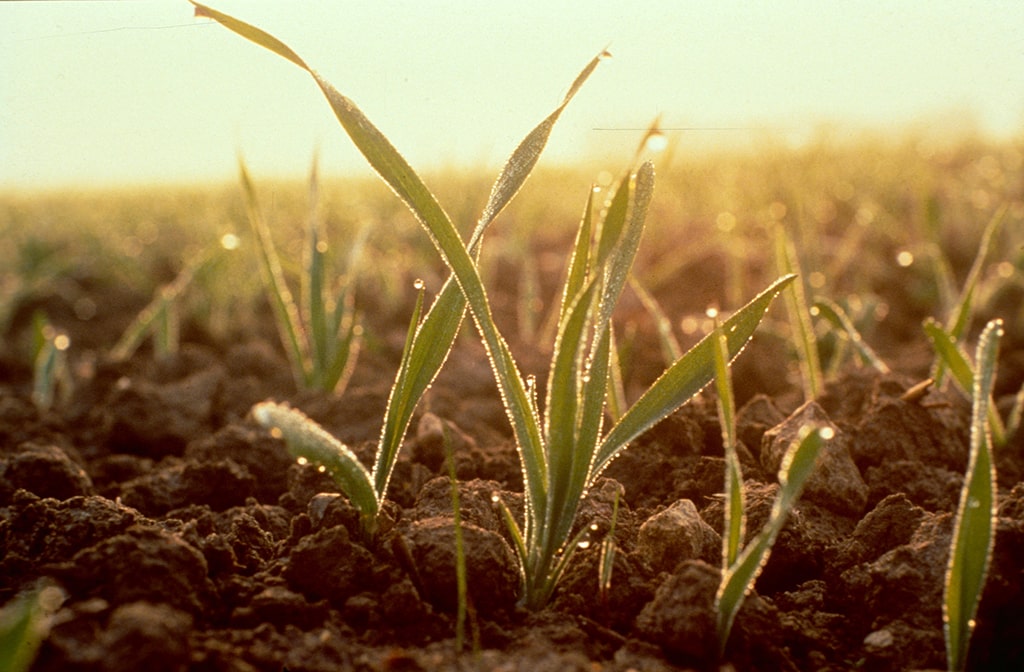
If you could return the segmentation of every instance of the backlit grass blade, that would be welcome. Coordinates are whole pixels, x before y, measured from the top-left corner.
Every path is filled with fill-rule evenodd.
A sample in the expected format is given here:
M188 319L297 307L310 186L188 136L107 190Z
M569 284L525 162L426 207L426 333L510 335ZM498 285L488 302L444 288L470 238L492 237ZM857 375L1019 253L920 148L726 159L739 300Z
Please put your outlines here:
M809 400L819 397L823 390L821 367L817 344L803 287L802 280L790 284L784 295L788 315L799 360L801 376L803 380L805 399ZM800 274L799 261L792 243L782 224L775 224L775 257L778 271L783 274Z
M408 330L398 371L387 403L372 476L375 490L381 496L386 492L395 462L414 410L423 392L430 384L443 364L450 350L439 347L445 341L434 341L438 330L445 335L457 329L462 315L450 315L453 324L435 319L428 324L420 322L425 289L422 281L417 280L417 299ZM443 315L437 311L436 316Z
M722 432L725 461L725 507L723 541L723 570L727 569L735 563L743 541L745 522L744 504L742 494L742 474L737 449L735 403L730 370L728 366L728 344L725 335L721 333L720 327L716 326L714 348L719 418Z
M864 340L848 315L838 304L826 297L817 297L812 310L830 322L833 326L842 331L850 344L854 347L861 359L869 364L878 371L882 373L889 373L889 368L885 363Z
M191 283L196 274L212 260L213 254L211 250L206 250L192 257L174 280L160 288L149 304L140 311L110 352L111 359L124 360L131 356L142 344L148 336L153 334L157 352L163 354L170 352L173 346L170 339L176 338L169 333L173 327L167 324L169 307L177 301ZM163 341L166 346L159 345Z
M553 127L563 111L587 79L596 68L601 60L611 56L607 51L602 51L589 62L579 74L557 108L524 138L505 165L493 187L487 204L484 209L481 222L490 223L519 190L534 167L547 142Z
M982 593L994 543L996 521L996 477L988 422L1002 322L994 320L988 323L980 339L976 356L977 371L973 386L972 413L969 462L956 515L945 585L943 609L948 667L952 672L966 669L969 642L975 626L975 618Z
M610 345L611 350L609 362L608 388L605 410L613 423L618 421L627 408L627 403L620 355L613 326L609 325Z
M573 246L562 294L559 315L560 326L570 305L581 293L589 273L593 231L593 219L594 197L597 188L592 187L587 200Z
M779 474L780 489L772 508L769 518L764 527L741 552L735 562L724 573L715 599L720 653L724 651L734 619L746 595L752 588L761 569L768 560L771 549L791 510L813 470L818 453L825 441L832 438L832 430L828 428L820 429L805 427L802 431L802 438L792 444L783 458Z
M968 331L974 312L975 296L993 240L1007 212L1008 206L1003 205L993 216L988 223L982 235L978 250L956 304L946 324L946 332L955 340L961 340ZM933 376L937 384L941 384L945 374L944 363L942 359L937 359Z
M662 352L662 356L668 366L683 356L682 349L672 330L672 324L657 301L640 283L632 274L629 279L630 286L639 299L641 304L653 320L658 334Z
M293 372L297 387L305 387L307 383L307 371L306 364L309 360L308 345L302 330L302 323L298 307L285 280L283 270L251 180L244 162L239 157L239 171L244 191L249 222L252 229L257 238L261 271L269 290L269 297L278 330Z
M632 197L629 201L630 207L627 213L622 231L617 233L614 249L605 266L607 277L603 293L600 323L605 326L610 323L611 318L625 285L636 256L645 225L647 212L654 191L654 168L652 163L646 162L638 168L633 180ZM601 230L602 245L605 241L605 231Z
M929 318L925 321L923 326L926 334L930 339L938 357L943 363L944 367L951 373L956 384L966 395L971 396L974 386L975 372L969 360L957 343L943 327L933 319ZM994 404L989 404L987 408L989 427L994 445L1001 446L1005 444L1007 435L1005 428Z
M300 285L300 314L308 328L312 360L306 383L314 382L310 380L324 372L331 358L331 347L335 334L329 334L327 316L325 274L327 242L320 210L319 195L319 185L316 159L314 158L309 177L309 197L306 238L306 246ZM322 381L317 381L316 387L323 387Z
M370 474L351 449L331 435L300 411L275 402L262 402L253 407L252 414L257 422L285 441L290 453L297 458L317 465L332 477L360 513L365 532L372 536L380 503L374 489Z
M596 478L612 458L628 443L679 407L711 382L715 375L713 335L708 335L665 371L645 393L633 404L601 442L591 477ZM779 278L750 302L727 319L721 326L727 337L730 363L750 339L771 303L785 287L796 278L792 275Z

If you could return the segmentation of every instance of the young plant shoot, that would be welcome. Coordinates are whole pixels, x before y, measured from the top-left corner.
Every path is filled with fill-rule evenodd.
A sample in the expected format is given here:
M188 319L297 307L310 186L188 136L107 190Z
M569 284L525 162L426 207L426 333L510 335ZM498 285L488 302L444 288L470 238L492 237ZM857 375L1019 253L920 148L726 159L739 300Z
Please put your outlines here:
M719 326L711 335L714 339L714 357L719 414L722 431L726 465L725 482L725 515L723 535L723 561L722 578L715 600L720 658L724 653L734 620L746 596L753 588L758 574L767 561L774 543L813 469L821 445L833 436L831 428L802 427L800 440L793 443L784 455L779 474L780 489L768 520L760 532L747 546L743 547L746 523L742 489L742 474L736 446L735 404L730 373L727 365L728 345L726 336Z
M373 534L399 450L417 403L439 372L450 351L463 320L466 304L460 285L450 277L421 321L423 283L416 283L421 293L407 337L399 370L390 393L373 469L368 471L351 450L298 410L268 401L253 408L254 419L282 436L296 458L322 466L361 512L366 534ZM596 56L582 71L559 106L532 131L514 151L496 181L467 248L463 245L451 221L420 179L356 107L325 82L317 80L347 130L361 128L359 148L421 220L428 219L470 259L469 265L473 270L485 230L520 189L534 167L561 112L600 60ZM304 362L299 314L285 283L250 181L243 165L242 175L254 228L262 242L263 266L273 290L270 295L293 362ZM258 29L198 5L197 12L205 12L233 30L306 67L285 45ZM322 286L322 271L310 272L312 279L310 287Z
M993 320L986 325L977 347L976 368L973 384L969 461L954 522L954 529L944 589L943 616L948 668L952 672L966 670L968 649L995 541L996 511L996 477L989 418L999 342L1003 331L1001 320Z
M303 68L314 77L346 132L371 165L413 212L453 275L436 302L449 301L460 307L463 296L485 348L511 425L524 476L526 517L521 526L505 507L521 569L521 603L535 609L547 603L576 547L573 529L579 504L599 474L629 442L685 403L715 377L714 340L706 338L668 368L602 437L602 428L611 364L612 314L635 257L653 188L654 170L649 162L619 181L599 218L594 219L594 195L591 191L575 244L561 303L559 325L550 366L544 409L539 408L534 389L522 374L492 316L489 298L476 264L478 245L483 230L518 190L535 163L558 116L606 53L602 52L582 70L559 107L522 141L505 167L468 245L421 179L385 137L354 104L316 74L291 49L262 30L196 3L197 11ZM772 300L794 279L788 275L775 282L723 324L730 361L752 336Z
M362 328L355 308L354 295L354 276L363 241L361 236L352 246L345 275L341 279L335 292L331 291L327 278L327 244L325 227L319 208L319 188L315 161L310 176L310 199L301 285L300 304L296 303L285 279L281 263L244 162L240 158L239 166L251 228L259 242L260 261L268 296L296 383L299 387L339 393L343 391L356 362L361 342Z

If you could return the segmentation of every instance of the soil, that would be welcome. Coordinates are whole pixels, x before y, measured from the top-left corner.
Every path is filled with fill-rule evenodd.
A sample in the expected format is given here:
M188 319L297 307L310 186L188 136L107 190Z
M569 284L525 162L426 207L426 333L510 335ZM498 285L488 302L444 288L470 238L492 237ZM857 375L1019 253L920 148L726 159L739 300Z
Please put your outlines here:
M473 339L463 337L417 416L395 471L381 534L372 543L363 539L355 512L323 473L290 459L283 445L246 418L251 405L269 398L292 402L369 460L398 356L391 337L364 353L348 390L341 396L297 391L268 322L227 344L189 330L179 353L159 358L145 351L121 363L102 356L120 332L110 326L125 298L92 297L100 312L87 321L64 321L74 343L95 343L95 351L73 354L74 393L48 413L36 409L29 397L30 372L13 345L4 345L0 396L0 604L40 582L57 585L65 596L32 669L226 672L371 670L644 671L718 668L712 606L721 566L723 456L714 399L702 394L642 437L609 467L582 507L578 525L596 525L547 609L531 613L516 606L517 569L503 525L491 504L495 492L514 508L522 486L518 462L488 367ZM955 390L931 389L915 400L902 395L927 375L929 360L917 344L890 336L910 329L895 323L877 337L894 374L850 367L834 378L821 398L808 405L787 378L785 351L768 333L760 334L735 365L749 532L760 528L772 505L780 447L796 425L807 419L833 423L836 435L735 623L724 662L739 670L897 670L945 668L941 595L952 524L968 455L969 403ZM995 550L971 648L971 669L1024 669L1024 444L1019 436L997 453L999 516ZM456 649L453 517L441 423L453 429L472 609L463 650ZM598 544L609 528L615 493L620 493L612 587L598 591ZM1001 357L1000 396L1020 388L1023 348L1009 333ZM635 348L634 369L653 366L657 346ZM523 362L544 361L519 343ZM45 306L59 323L61 305ZM400 344L405 325L390 325ZM20 341L15 323L6 343Z

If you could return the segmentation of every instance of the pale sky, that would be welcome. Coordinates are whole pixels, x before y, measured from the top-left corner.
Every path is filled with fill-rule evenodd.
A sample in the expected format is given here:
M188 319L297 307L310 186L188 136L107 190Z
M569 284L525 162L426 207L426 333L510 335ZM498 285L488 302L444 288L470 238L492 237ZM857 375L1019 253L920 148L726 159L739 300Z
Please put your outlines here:
M551 164L599 155L618 171L642 130L660 113L665 127L686 129L680 147L750 141L766 126L790 137L808 133L818 122L896 132L910 125L959 119L991 137L1020 137L1024 130L1024 1L864 2L712 2L689 0L580 1L526 0L507 2L405 0L302 2L226 0L209 4L277 35L361 107L417 169L500 164L521 138L553 109L581 67L606 45L615 57L602 63L556 127L545 161ZM0 187L102 186L163 181L233 180L240 151L257 177L304 177L317 147L323 173L371 173L343 133L310 77L292 64L204 19L194 19L187 1L154 2L0 2Z

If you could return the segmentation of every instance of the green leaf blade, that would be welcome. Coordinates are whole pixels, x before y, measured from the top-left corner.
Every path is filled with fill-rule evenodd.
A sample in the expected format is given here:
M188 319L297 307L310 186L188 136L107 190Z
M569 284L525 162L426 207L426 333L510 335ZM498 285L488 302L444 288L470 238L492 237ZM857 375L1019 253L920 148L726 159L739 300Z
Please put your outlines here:
M1003 329L1001 321L993 319L986 327L981 336L976 354L977 368L973 389L969 463L955 519L952 545L946 575L943 610L949 670L966 669L968 650L993 548L997 518L995 470L991 449L992 445L988 422L999 342Z
M715 599L720 652L724 651L733 622L746 596L753 588L758 575L770 556L770 551L790 512L813 470L820 448L832 435L831 428L815 429L805 426L802 438L792 444L783 458L779 476L780 488L768 520L760 532L741 552L735 562L725 570Z
M620 419L602 441L592 475L596 477L614 456L632 440L685 403L713 380L715 374L713 338L709 335L688 351L685 355L662 374ZM792 275L780 277L750 302L727 319L722 326L727 336L730 361L736 357L750 339L771 303L785 287L796 278Z
M269 402L261 402L253 407L252 416L259 424L285 440L289 450L294 457L322 466L360 512L366 524L372 529L380 504L373 487L370 474L351 450L303 413L286 405Z

